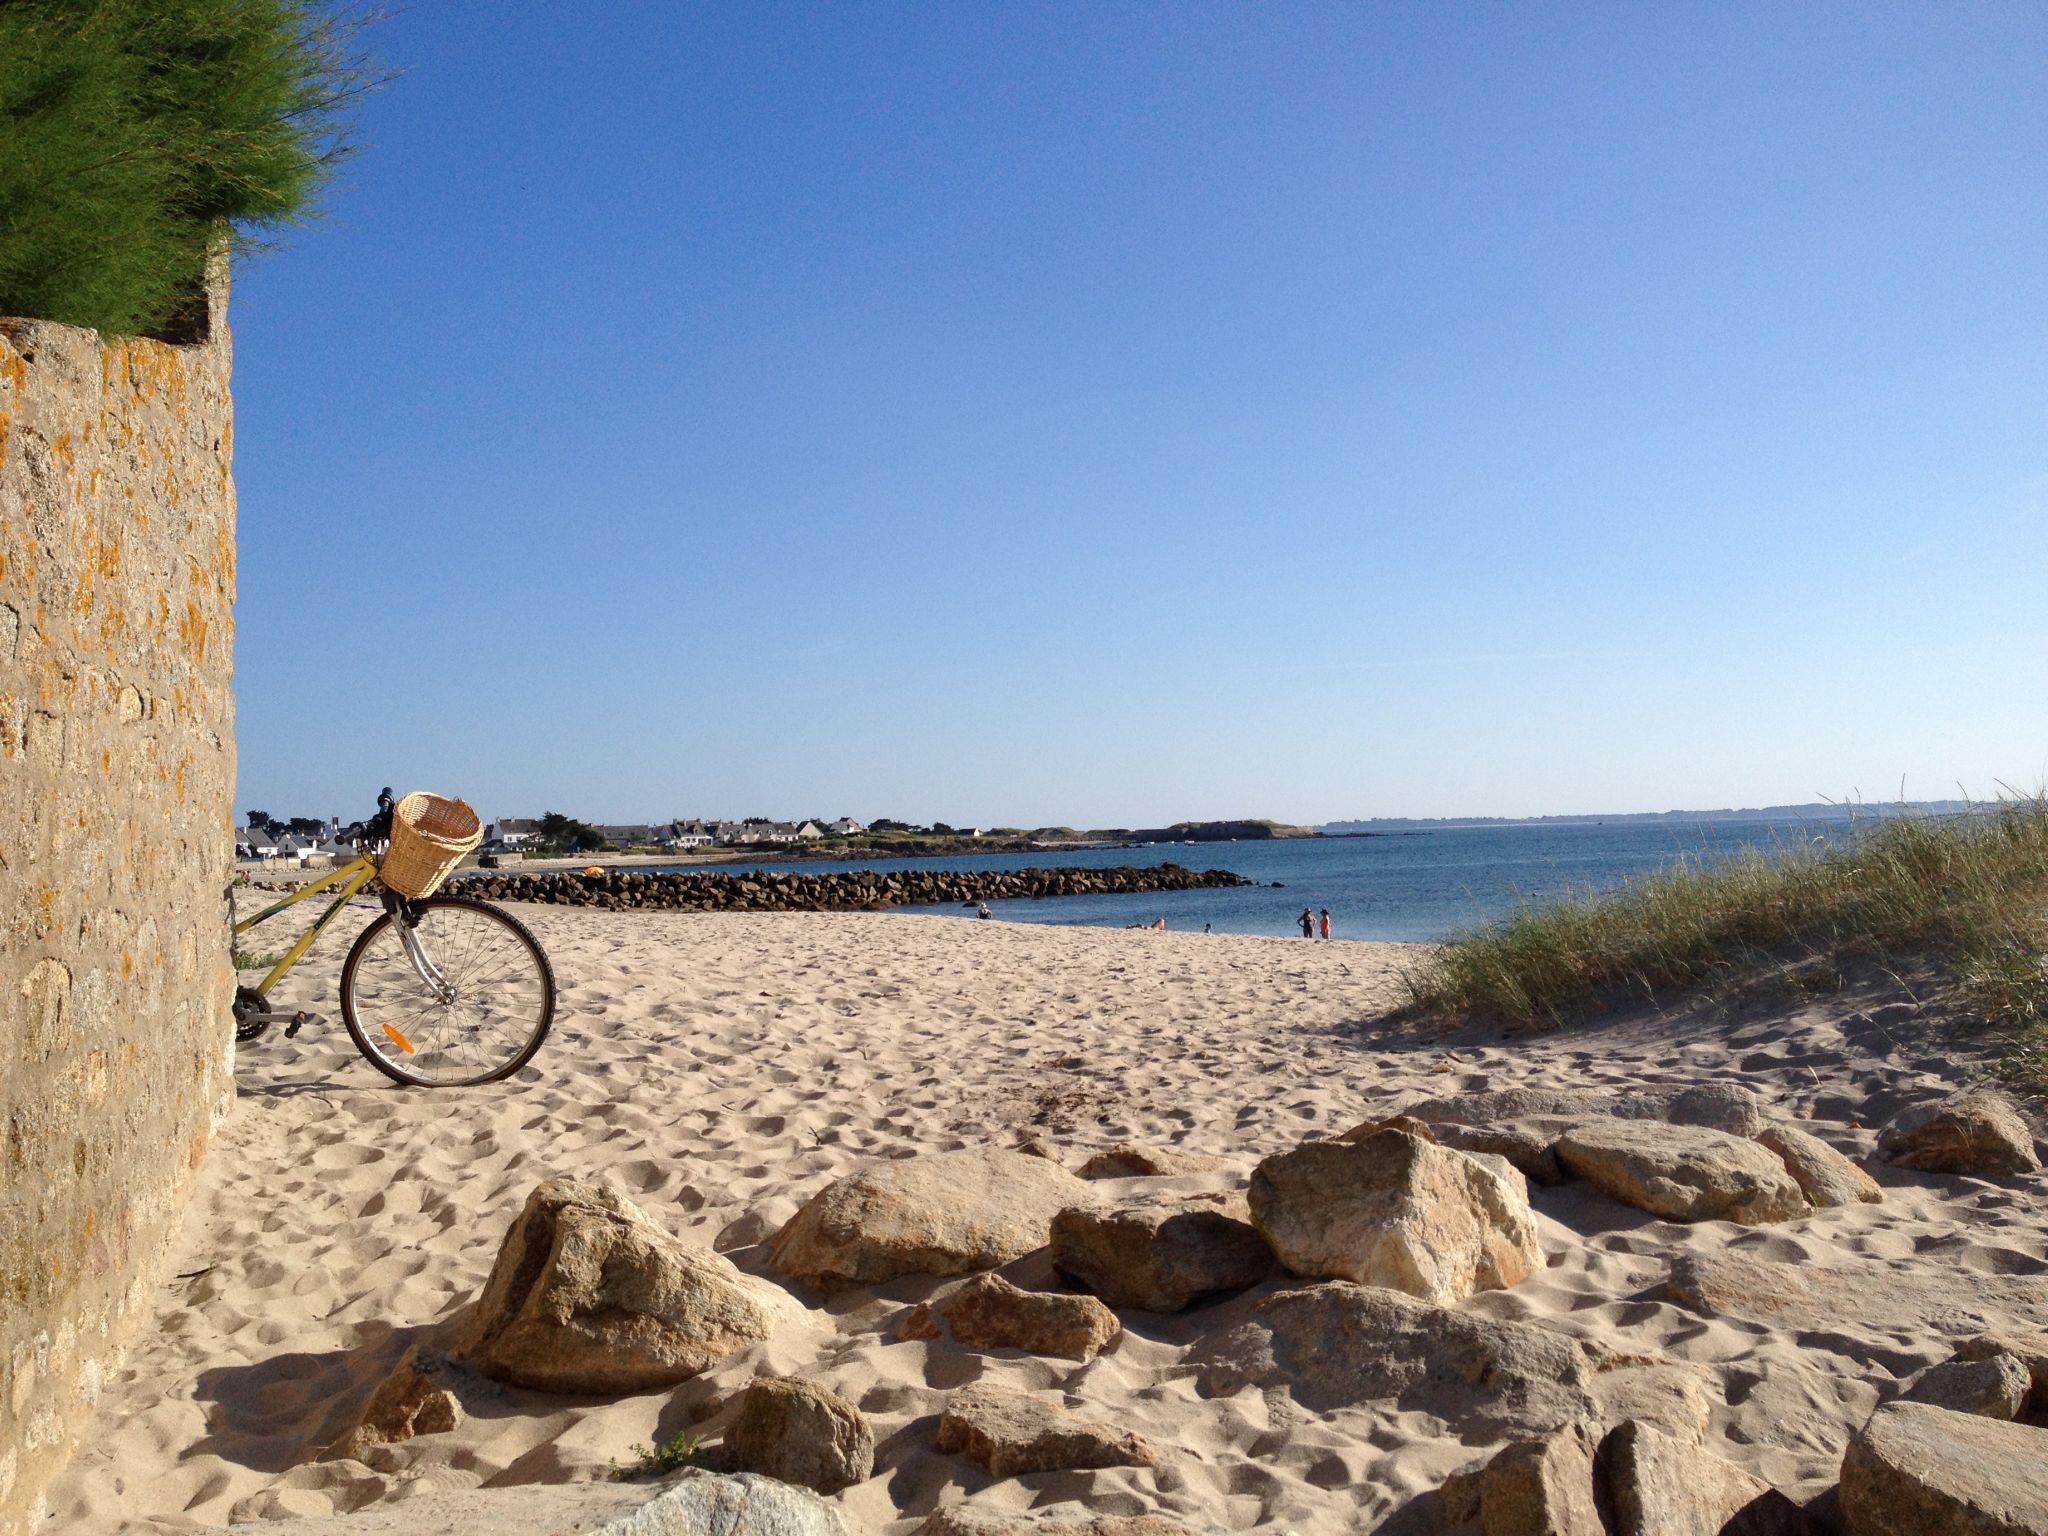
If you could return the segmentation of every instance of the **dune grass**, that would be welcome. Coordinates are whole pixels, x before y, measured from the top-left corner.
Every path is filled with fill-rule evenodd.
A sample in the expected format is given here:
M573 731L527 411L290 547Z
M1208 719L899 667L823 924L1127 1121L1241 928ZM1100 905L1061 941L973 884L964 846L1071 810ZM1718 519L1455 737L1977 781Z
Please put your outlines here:
M1709 864L1692 859L1611 892L1582 894L1528 908L1445 944L1409 979L1413 1005L1426 1016L1495 1018L1525 1025L1556 1024L1613 1006L1776 980L1808 987L1838 985L1844 964L1863 959L1894 968L1930 962L1955 981L1957 998L1972 1021L1999 1032L2012 1073L2037 1091L2048 1087L2048 797L2007 800L1960 816L1868 818L1831 844L1792 846Z

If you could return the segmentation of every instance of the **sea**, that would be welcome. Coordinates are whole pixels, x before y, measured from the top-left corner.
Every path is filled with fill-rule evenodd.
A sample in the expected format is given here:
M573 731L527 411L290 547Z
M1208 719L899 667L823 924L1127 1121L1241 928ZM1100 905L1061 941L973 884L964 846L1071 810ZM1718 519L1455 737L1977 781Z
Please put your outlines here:
M1529 905L1577 892L1609 890L1684 860L1713 863L1752 848L1773 857L1792 847L1842 839L1850 830L1846 820L1801 821L1603 822L1519 824L1434 828L1373 835L1207 843L834 863L811 861L719 865L728 872L753 867L785 873L909 869L1010 870L1033 867L1180 864L1195 870L1228 869L1257 883L1246 887L992 902L998 920L1059 925L1125 927L1165 918L1169 930L1298 937L1301 909L1330 909L1336 938L1389 941L1434 941L1476 929ZM897 910L972 920L974 909L950 905Z

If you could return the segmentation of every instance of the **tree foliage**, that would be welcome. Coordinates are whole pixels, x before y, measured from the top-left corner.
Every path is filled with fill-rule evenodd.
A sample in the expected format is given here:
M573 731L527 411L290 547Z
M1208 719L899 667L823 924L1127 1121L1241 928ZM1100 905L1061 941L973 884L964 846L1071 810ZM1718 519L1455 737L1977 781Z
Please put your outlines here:
M557 853L576 853L602 851L608 845L605 837L594 826L550 810L539 818L536 841L537 851Z
M243 244L307 217L345 144L338 112L347 101L377 81L350 50L357 28L296 0L9 0L0 6L0 314L49 319L130 335L176 331L198 306L210 254L221 239Z

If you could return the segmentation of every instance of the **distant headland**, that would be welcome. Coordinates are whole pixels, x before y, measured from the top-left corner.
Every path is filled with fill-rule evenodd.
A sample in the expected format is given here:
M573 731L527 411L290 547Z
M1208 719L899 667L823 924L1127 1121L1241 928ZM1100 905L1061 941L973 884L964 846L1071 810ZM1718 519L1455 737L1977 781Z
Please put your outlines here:
M1820 802L1753 807L1653 812L1560 814L1530 817L1373 818L1327 822L1314 829L1319 835L1340 836L1419 830L1535 825L1629 824L1780 821L1842 821L1913 816L1957 815L1975 808L1977 803L1960 799L1916 802L1864 803Z

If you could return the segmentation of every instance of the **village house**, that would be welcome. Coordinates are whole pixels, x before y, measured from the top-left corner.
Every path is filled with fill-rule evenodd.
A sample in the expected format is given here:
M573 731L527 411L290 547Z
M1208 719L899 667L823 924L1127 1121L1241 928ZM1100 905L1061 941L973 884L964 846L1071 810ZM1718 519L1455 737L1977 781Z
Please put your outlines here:
M501 818L486 829L486 841L505 851L514 850L534 841L539 836L539 822L537 818Z
M814 820L798 823L755 820L711 824L717 842L728 847L768 842L781 843L818 840L827 834Z
M659 844L666 835L667 827L658 827L652 824L598 824L595 829L614 847L620 848L653 846Z
M722 822L715 824L716 842L726 846L739 846L771 840L773 824L768 822Z
M287 833L275 841L275 856L303 866L314 860L317 853L317 844L314 839L293 833Z
M689 849L715 845L738 846L760 843L811 842L828 836L827 828L814 821L791 822L760 819L745 821L709 821L698 818L678 818L662 824L597 824L595 829L614 847L659 847L665 849ZM483 850L489 852L515 851L534 842L539 835L539 819L506 817L488 825ZM831 824L831 830L843 834L863 831L861 824L847 817Z
M239 828L234 832L237 859L270 859L278 856L277 839L264 828Z

